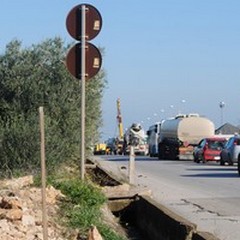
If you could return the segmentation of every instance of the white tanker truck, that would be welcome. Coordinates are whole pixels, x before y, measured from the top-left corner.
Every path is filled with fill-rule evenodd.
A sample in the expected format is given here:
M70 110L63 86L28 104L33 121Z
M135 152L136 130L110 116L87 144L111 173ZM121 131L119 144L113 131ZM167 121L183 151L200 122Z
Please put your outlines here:
M158 141L158 159L193 159L193 153L194 147L198 144L201 139L208 137L214 136L215 128L213 122L208 119L204 117L201 117L197 114L190 114L186 115L179 115L174 118L163 120L161 123Z

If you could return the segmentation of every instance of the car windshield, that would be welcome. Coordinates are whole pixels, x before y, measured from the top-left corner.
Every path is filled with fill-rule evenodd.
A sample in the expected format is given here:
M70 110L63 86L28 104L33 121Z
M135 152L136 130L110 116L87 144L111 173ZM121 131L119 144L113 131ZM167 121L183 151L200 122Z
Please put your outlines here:
M224 141L216 141L212 140L208 142L208 146L210 149L217 150L221 150L223 147L225 143Z

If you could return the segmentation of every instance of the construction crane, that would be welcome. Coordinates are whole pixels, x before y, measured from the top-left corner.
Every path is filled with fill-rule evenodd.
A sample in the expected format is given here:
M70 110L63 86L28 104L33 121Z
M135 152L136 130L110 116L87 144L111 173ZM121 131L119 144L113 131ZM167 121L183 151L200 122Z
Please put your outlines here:
M119 134L119 139L123 139L124 135L123 130L123 126L121 113L120 106L120 100L118 97L117 102L117 119Z
M123 152L123 148L124 136L123 125L121 113L120 104L120 100L118 97L117 102L117 121L119 133L118 137L116 138L117 150L117 154L122 154Z

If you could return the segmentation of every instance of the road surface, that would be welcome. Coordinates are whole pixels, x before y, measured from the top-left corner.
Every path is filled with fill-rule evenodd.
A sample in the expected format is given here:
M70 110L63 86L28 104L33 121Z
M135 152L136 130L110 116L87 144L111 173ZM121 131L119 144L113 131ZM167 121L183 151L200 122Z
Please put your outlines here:
M176 161L158 160L157 158L143 157L136 157L135 166L134 185L146 188L151 190L154 199L164 205L178 214L196 224L199 231L206 231L211 233L222 240L236 240L240 239L240 178L237 172L237 166L221 166L216 163L197 164L191 161ZM128 176L128 157L122 156L101 156L102 159L98 160L100 164L111 171L126 177Z

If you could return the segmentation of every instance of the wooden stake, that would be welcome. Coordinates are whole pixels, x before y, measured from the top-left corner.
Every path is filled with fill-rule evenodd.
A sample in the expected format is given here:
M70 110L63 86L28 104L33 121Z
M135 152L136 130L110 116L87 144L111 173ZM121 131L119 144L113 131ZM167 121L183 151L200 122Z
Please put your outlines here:
M39 107L40 122L40 126L41 144L41 172L42 190L42 213L43 231L43 240L47 240L48 238L47 224L47 220L46 201L46 175L45 156L45 143L44 124L44 116L43 107Z

